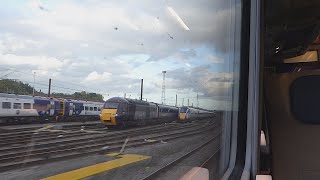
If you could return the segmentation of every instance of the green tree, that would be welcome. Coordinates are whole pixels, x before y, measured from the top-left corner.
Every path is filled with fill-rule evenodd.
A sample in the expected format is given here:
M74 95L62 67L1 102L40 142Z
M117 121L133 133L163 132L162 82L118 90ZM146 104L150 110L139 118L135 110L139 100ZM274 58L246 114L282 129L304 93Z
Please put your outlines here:
M0 93L20 94L21 95L32 95L33 93L33 87L26 83L19 81L8 79L0 79ZM76 92L72 94L58 93L53 93L52 92L51 97L59 98L72 99L84 100L93 101L103 101L103 97L101 94L93 93L87 93L86 91L82 91L80 92ZM35 90L35 95L42 96L46 96L46 94Z

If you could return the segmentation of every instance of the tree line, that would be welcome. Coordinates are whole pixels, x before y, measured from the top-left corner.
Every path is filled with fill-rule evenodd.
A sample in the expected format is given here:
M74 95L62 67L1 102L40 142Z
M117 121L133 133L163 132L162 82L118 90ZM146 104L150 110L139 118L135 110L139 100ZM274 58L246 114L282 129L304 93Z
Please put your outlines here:
M0 93L18 94L21 95L32 95L33 93L33 87L26 83L21 82L21 81L9 79L0 79ZM80 91L82 92L74 92L73 94L59 93L51 93L50 97L60 98L71 99L85 100L96 101L103 101L103 97L101 94L93 93L89 93L85 91ZM37 96L47 96L47 94L43 92L39 91L35 89L34 94Z

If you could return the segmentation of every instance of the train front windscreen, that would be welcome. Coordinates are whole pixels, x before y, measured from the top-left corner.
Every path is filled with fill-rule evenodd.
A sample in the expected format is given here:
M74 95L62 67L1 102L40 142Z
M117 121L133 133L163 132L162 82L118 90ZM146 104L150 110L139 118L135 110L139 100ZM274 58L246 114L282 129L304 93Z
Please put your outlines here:
M103 108L106 109L117 109L119 105L119 103L117 102L107 102L105 103Z

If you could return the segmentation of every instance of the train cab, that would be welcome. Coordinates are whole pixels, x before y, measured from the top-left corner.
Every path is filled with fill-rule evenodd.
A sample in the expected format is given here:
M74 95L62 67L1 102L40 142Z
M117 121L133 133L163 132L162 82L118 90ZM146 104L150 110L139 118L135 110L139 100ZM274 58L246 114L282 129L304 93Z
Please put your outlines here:
M111 98L106 101L101 111L100 115L100 119L103 124L109 126L115 126L121 124L121 122L124 117L125 119L128 112L128 106L129 102L125 99L124 98L114 97L116 98Z
M189 108L185 106L184 106L180 108L179 111L179 121L186 121L188 118L187 114L189 110Z

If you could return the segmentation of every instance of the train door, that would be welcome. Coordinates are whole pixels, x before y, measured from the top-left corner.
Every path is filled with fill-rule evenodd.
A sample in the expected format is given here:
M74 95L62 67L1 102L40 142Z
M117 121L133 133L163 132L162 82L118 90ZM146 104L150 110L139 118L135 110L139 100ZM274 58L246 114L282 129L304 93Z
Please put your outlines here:
M65 108L65 104L63 100L61 102L60 100L60 105L59 116L64 116Z
M134 120L135 114L135 105L133 104L129 104L128 110L129 116L129 120Z
M69 113L68 111L69 116L72 116L73 114L74 109L74 105L75 104L71 103L69 105Z
M55 112L55 104L54 100L50 100L49 113L50 116L53 116Z
M148 106L145 107L146 111L146 118L144 119L149 119L150 117L150 111L152 107Z

